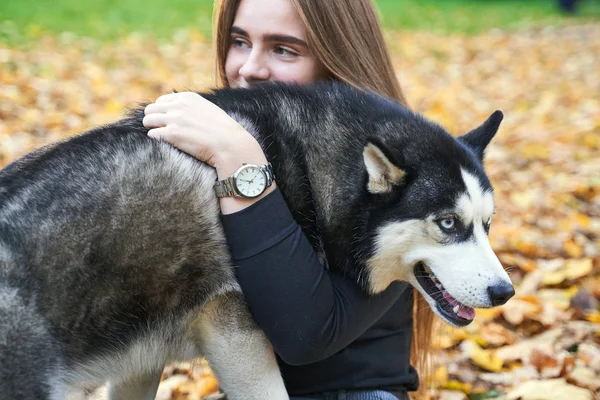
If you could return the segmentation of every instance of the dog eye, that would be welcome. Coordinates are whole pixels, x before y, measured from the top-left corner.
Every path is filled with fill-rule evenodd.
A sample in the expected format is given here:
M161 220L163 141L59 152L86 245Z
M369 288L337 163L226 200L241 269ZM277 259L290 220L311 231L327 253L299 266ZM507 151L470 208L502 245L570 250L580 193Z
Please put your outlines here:
M446 217L437 221L438 225L444 230L449 231L454 230L456 225L454 217Z
M492 219L492 217L491 216L488 220L483 223L484 229L486 233L489 233L491 225Z
M489 228L491 225L492 220L492 216L490 216L487 221L484 221L483 224L486 229L490 229Z

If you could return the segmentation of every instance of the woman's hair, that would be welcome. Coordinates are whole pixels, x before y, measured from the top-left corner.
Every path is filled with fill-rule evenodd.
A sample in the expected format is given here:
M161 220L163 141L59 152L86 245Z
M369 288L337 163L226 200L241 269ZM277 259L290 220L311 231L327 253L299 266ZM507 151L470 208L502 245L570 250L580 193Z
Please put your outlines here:
M396 100L402 104L407 105L393 67L383 36L382 30L372 0L289 0L295 7L306 28L308 46L313 55L327 70L332 78L361 89L367 89L379 94ZM411 362L421 376L422 388L426 389L428 379L431 375L431 358L432 338L435 333L434 313L419 292L413 289L415 295L413 318L413 336L411 352ZM228 86L225 70L225 64L231 41L231 30L240 0L215 0L213 27L216 56L216 68L218 84L222 86Z
M380 24L371 0L324 1L320 0L289 0L295 7L306 28L307 40L310 51L329 73L332 78L362 89L368 89L407 105L394 71L390 57L385 44ZM214 23L217 78L221 85L228 86L225 74L225 63L231 40L231 30L240 0L216 0Z

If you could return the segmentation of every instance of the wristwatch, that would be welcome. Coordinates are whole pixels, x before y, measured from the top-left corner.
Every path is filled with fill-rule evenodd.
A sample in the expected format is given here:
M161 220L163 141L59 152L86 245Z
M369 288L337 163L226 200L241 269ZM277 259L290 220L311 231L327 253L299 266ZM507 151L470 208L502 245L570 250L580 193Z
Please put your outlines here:
M214 186L217 197L254 198L260 196L266 189L272 185L274 177L272 166L269 162L267 165L244 164L235 172L229 177L223 180L216 182Z

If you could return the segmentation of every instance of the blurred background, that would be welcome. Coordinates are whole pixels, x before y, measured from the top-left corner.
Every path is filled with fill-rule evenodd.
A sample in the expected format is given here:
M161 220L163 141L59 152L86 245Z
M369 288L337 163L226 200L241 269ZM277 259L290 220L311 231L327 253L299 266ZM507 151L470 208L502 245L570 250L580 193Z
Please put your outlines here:
M487 155L486 166L496 190L496 213L490 236L494 248L516 284L517 294L506 306L493 310L478 310L478 319L464 330L445 329L436 353L435 389L429 398L452 400L469 399L599 399L600 378L600 0L561 1L543 0L376 0L396 69L411 107L448 128L454 135L466 132L498 108L505 112L505 120ZM122 116L126 108L176 89L200 90L214 85L210 31L213 0L97 0L88 2L72 0L0 0L0 167L38 147ZM161 399L202 399L216 392L218 384L205 363L168 366L160 392Z

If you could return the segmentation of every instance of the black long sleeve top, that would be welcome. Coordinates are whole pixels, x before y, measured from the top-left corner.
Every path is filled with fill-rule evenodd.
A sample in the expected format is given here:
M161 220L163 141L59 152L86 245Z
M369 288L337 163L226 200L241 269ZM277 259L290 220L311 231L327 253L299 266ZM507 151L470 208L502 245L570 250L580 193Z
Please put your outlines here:
M370 296L361 291L358 284L328 270L320 263L314 250L293 218L280 192L276 190L240 212L221 216L236 268L236 274L253 315L274 347L289 395L300 395L330 390L351 389L381 389L399 393L418 389L418 375L410 363L410 347L412 331L412 294L408 284L396 282L383 292L375 296Z

